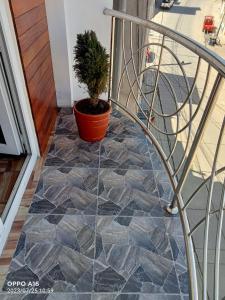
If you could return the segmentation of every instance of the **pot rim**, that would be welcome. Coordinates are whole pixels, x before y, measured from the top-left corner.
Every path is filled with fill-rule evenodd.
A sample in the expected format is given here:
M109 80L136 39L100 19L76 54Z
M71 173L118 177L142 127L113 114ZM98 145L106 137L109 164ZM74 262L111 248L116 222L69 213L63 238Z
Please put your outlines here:
M106 112L98 114L92 115L94 114L89 114L80 112L77 108L78 107L76 107L78 103L82 102L84 100L88 100L91 98L84 98L77 101L74 101L73 110L75 112L79 113L81 115L88 116L92 116L90 117L96 118L100 116L104 116L109 114L110 112L111 114L112 108L111 110L111 105L109 104L109 100L105 101L107 100L99 99L100 100L101 100L107 103L108 103L109 107L109 108Z

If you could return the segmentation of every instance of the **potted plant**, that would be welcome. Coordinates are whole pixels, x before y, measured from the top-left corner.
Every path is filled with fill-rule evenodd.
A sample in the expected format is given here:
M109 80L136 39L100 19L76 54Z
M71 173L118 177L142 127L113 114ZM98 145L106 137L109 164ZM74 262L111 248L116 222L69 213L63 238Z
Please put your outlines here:
M109 56L104 48L98 40L94 31L85 31L85 34L77 34L77 43L73 50L75 55L73 68L79 82L85 85L90 98L84 99L74 103L73 109L77 124L80 137L86 141L92 142L101 140L105 136L109 121L111 109L109 102L99 99L100 94L101 94L107 90L108 77L109 71Z

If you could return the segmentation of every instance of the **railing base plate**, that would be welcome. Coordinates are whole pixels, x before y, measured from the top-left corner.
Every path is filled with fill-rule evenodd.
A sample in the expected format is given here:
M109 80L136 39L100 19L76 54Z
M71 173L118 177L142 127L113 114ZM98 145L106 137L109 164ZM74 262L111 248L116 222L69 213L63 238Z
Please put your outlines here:
M178 214L178 207L171 208L170 205L166 207L166 210L169 214L174 215Z

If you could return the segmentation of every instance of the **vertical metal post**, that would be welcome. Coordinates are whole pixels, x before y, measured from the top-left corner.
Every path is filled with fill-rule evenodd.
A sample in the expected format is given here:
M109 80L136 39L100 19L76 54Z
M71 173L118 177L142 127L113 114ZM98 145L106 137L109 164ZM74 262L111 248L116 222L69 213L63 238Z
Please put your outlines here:
M142 43L141 45L139 41L138 44L138 48L142 48L143 45L147 45L149 42L149 37L150 29L142 27L143 35L142 40L141 38ZM147 0L147 2L146 17L145 15L146 20L151 20L154 14L153 4L151 0ZM144 49L144 52L140 51L139 58L139 67L140 71L145 69L146 65L146 49ZM143 71L140 76L139 83L140 81L140 86L142 86L144 82L143 83L144 73ZM141 95L139 92L138 97L138 101L140 101L140 97ZM140 36L140 33L139 34Z
M223 12L223 15L222 15L220 23L218 28L217 31L215 39L217 40L219 33L221 29L222 25L225 15L225 9Z
M111 106L112 104L110 100L112 97L112 84L113 74L113 70L114 60L113 62L114 56L114 38L115 32L114 34L115 28L115 17L112 17L111 28L111 33L110 50L110 62L109 60L110 67L109 76L108 93L108 98L110 102Z
M119 85L121 74L123 57L122 52L122 21L118 19L115 20L114 45L113 65L112 76L112 90L111 94L112 98L117 101L120 99L116 99L117 97L117 93ZM127 4L127 0L120 0L117 9L120 11L126 13Z
M204 236L203 257L203 284L202 299L207 300L207 293L208 273L208 252L209 236L210 216L211 209L213 196L213 192L217 167L218 163L218 158L221 152L221 143L223 138L225 126L225 119L224 119L218 139L212 166L211 177L209 186L209 190L206 209L205 225L204 232ZM218 289L219 285L217 287L213 287ZM214 299L218 300L218 297ZM217 231L217 235L218 237L218 233ZM223 206L222 209L223 211Z
M170 205L167 210L168 210L168 212L172 214L177 212L176 202L177 200L177 196L180 192L182 188L187 176L195 155L197 149L201 141L201 139L204 133L207 123L209 120L215 104L215 98L217 95L222 78L220 74L217 74L214 84L212 89L206 106L196 133L189 153L180 178L178 182L177 186L175 190L175 194L173 199ZM173 211L174 208L174 213Z
M152 99L149 107L149 114L147 126L149 128L151 120L153 109L154 104L156 96L157 96L157 92L159 79L160 73L160 67L162 58L164 42L165 38L165 37L163 34L162 40L160 52L158 66L156 76L155 82L154 86Z
M215 264L214 267L214 296L215 300L219 300L219 296L220 278L220 259L221 245L221 241L223 225L224 212L225 198L225 180L224 178L223 186L222 199L221 199L219 216L217 233L216 242Z

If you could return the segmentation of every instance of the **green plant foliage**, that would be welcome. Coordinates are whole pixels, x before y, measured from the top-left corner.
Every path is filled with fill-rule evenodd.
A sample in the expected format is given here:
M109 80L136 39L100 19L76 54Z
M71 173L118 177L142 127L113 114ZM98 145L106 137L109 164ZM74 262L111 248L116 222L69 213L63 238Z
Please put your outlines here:
M77 43L73 50L75 55L74 60L76 64L72 65L79 82L84 84L87 86L87 90L91 99L95 100L93 104L98 102L99 95L107 90L108 77L109 65L109 56L104 48L98 40L96 35L94 31L85 31L85 34L77 34Z

